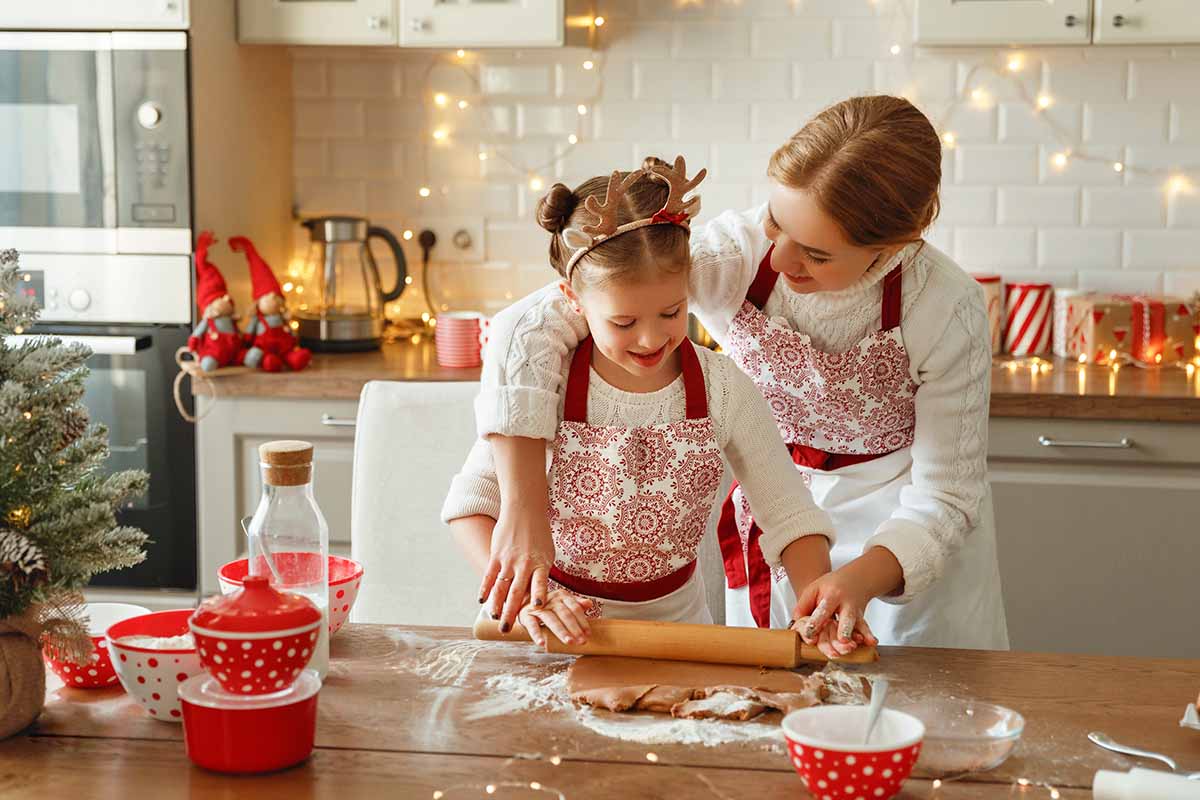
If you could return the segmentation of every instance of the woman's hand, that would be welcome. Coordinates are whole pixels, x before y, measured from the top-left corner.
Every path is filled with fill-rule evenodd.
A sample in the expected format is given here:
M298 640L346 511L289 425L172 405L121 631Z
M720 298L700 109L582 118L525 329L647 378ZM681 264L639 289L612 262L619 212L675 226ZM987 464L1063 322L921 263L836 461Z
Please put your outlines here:
M549 503L546 470L546 444L544 440L515 437L492 436L488 439L492 443L501 497L500 514L492 534L489 559L479 593L479 603L491 602L489 609L492 618L500 621L501 632L508 632L527 601L536 608L546 601L549 572L554 562L555 550L547 513Z
M811 582L799 597L793 616L797 621L795 626L806 643L815 644L829 657L848 655L861 643L875 646L878 642L865 621L865 609L872 599L895 592L903 587L903 571L894 556L885 548L873 547L868 552L840 568Z
M546 638L542 629L543 625L561 641L568 644L582 644L586 642L591 630L585 613L593 606L593 601L587 598L579 597L561 589L557 589L550 592L546 601L542 606L536 608L530 604L521 609L518 619L536 645L542 649L546 649Z

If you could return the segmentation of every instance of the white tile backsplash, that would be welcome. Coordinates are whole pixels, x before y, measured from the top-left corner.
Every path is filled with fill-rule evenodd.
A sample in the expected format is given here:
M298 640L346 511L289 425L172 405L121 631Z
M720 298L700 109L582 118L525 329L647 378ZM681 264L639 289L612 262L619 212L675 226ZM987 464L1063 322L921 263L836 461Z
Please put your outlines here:
M1024 69L1014 76L978 69L970 83L988 90L987 103L949 107L976 64L1003 65L1007 50L961 48L915 52L886 4L865 0L610 0L597 6L568 0L568 14L601 12L609 19L590 50L583 32L573 31L565 48L539 50L473 50L461 64L452 59L430 68L431 53L379 48L294 48L293 71L295 201L302 214L333 211L366 214L393 227L419 227L422 215L485 215L487 263L442 269L438 283L454 301L492 308L553 278L545 262L546 235L531 219L540 192L529 189L530 172L508 163L504 155L535 171L547 187L634 165L645 155L685 155L690 168L710 167L703 191L704 218L731 207L763 202L770 190L765 171L770 154L824 105L855 93L885 92L911 97L942 130L954 130L958 145L945 153L941 217L927 238L968 268L1086 288L1192 292L1200 283L1200 48L1140 47L1035 48L1024 51ZM1196 185L1173 195L1164 189L1168 176L1186 166ZM1052 96L1051 108L1035 113L1022 103L1022 92ZM1073 145L1096 157L1093 161L1074 154L1061 169L1050 159ZM1114 160L1157 171L1151 177L1113 171ZM449 140L436 146L430 137L434 125L447 127ZM452 98L449 108L434 108L431 97L440 90ZM566 137L579 130L582 140L572 149ZM420 185L431 186L431 198L416 196ZM453 104L460 98L472 104L462 112ZM419 313L417 292L405 299Z

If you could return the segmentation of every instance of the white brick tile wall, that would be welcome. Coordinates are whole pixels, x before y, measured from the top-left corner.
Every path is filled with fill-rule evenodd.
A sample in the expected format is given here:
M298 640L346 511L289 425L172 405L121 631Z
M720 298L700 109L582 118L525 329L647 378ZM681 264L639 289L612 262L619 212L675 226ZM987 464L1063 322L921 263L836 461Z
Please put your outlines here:
M1005 146L965 144L956 147L957 167L957 181L961 184L1035 183L1037 179L1037 148L1030 146Z
M1074 187L1018 186L1001 186L998 192L998 223L1003 225L1069 226L1079 224L1079 189Z
M1157 188L1142 188L1124 187L1120 188L1084 187L1083 192L1083 225L1093 227L1161 227L1165 220L1165 209L1162 190Z
M1121 232L1113 230L1069 228L1049 228L1038 231L1038 266L1047 269L1076 269L1082 272L1091 270L1116 269L1121 268Z
M423 215L482 215L488 220L486 265L440 265L437 278L443 298L493 310L554 277L545 263L546 235L530 219L541 192L529 189L529 172L506 163L504 153L537 172L547 187L558 179L571 185L616 167L633 167L644 155L685 156L691 169L708 166L703 216L766 200L771 186L764 173L771 153L825 105L850 95L880 91L909 97L958 143L943 153L942 214L926 238L974 271L1001 271L1009 280L1038 279L1069 287L1190 293L1200 288L1200 47L1131 47L1027 48L1017 79L1030 97L1045 92L1054 99L1050 110L1031 113L1008 76L978 69L971 84L988 90L988 103L949 104L976 64L1003 64L1007 49L914 50L891 12L892 0L607 0L595 6L571 0L568 13L604 13L609 22L591 42L586 31L571 29L565 48L540 50L473 50L465 60L430 65L430 53L374 48L296 48L292 50L295 200L303 212L363 213L395 229L419 227ZM1167 175L1188 168L1195 186L1176 193L1166 191ZM435 91L471 102L470 110L432 107ZM1160 171L1150 176L1112 170L1113 160ZM449 140L436 146L430 135L434 125L447 127ZM1076 152L1061 169L1051 156L1073 145ZM429 199L416 195L422 183L434 189ZM582 141L572 148L566 138L579 129ZM581 102L590 109L583 119L574 110ZM1067 142L1046 121L1055 120Z

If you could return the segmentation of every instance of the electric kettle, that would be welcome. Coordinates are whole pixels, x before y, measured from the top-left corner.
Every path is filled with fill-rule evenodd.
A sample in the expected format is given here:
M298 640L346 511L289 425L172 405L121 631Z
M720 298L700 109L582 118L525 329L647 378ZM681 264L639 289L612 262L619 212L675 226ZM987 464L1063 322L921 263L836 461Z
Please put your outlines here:
M392 232L382 227L370 225L367 219L345 216L309 218L301 223L309 232L311 240L300 283L305 293L300 298L300 307L292 312L292 319L298 323L297 333L303 346L319 351L345 352L375 349L380 346L385 322L384 304L398 298L405 288L406 262L400 243ZM383 291L377 266L369 245L371 239L381 239L390 249L396 268L396 279L389 290Z

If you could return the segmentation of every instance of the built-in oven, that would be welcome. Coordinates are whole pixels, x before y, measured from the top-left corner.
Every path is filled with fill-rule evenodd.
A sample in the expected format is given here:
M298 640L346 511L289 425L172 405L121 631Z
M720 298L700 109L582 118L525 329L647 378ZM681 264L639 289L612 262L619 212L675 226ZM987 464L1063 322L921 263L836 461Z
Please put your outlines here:
M42 309L39 321L26 335L50 334L84 342L92 348L84 402L93 421L109 427L110 454L105 470L144 469L150 474L149 492L118 511L119 522L143 529L149 538L146 561L134 568L97 575L92 584L135 589L197 589L195 428L176 411L172 390L176 349L186 344L192 321L192 225L187 31L97 31L0 31L0 247L19 250L23 291L36 297ZM128 13L158 6L157 0L121 0L117 3L47 0L44 11L67 20L77 18L86 4L99 19L105 9ZM10 27L14 9L0 9L0 28Z

